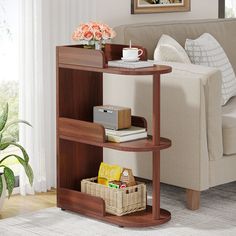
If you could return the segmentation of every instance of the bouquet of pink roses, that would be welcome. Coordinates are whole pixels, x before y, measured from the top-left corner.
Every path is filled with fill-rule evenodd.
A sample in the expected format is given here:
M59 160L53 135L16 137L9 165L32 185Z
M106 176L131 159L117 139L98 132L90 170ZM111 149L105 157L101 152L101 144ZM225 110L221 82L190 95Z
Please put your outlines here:
M116 35L115 31L107 25L102 23L94 22L87 22L89 23L84 23L79 25L79 26L74 32L72 36L72 39L76 41L80 41L81 44L93 44L97 41L100 41L101 43L105 43L106 41L115 37Z

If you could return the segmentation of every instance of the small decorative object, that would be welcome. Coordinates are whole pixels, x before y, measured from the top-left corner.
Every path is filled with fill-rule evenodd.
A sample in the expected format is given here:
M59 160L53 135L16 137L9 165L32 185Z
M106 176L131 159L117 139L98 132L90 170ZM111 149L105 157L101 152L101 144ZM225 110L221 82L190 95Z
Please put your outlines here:
M101 184L108 186L110 181L114 181L115 180L119 181L121 176L122 168L120 166L116 165L110 165L106 163L102 162L100 165L99 171L98 174L98 183Z
M154 13L171 12L186 11L190 11L190 0L131 0L131 14L132 14Z
M138 48L132 47L131 41L130 39L129 47L125 48L123 48L122 53L122 57L121 59L125 61L137 61L139 60L141 55L143 54L143 50Z
M118 188L123 189L127 187L127 184L121 181L109 181L109 185L107 185L111 188L120 189Z
M136 185L136 183L134 177L132 173L132 170L127 168L124 168L121 175L120 180L122 182L126 183L127 188L128 187Z
M104 44L116 36L116 34L114 30L106 24L101 23L97 22L90 22L86 23L83 23L79 25L77 29L73 32L72 38L74 41L78 41L80 45L81 43L86 48L93 48L99 50L101 50L103 44Z
M14 137L8 136L5 133L9 128L19 123L23 123L28 125L31 126L27 121L21 120L17 120L9 122L7 122L8 120L8 104L6 104L3 109L3 111L0 115L0 151L7 149L10 146L14 146L20 150L22 154L23 155L19 155L15 153L11 153L11 151L8 152L7 155L0 160L0 166L1 170L0 175L0 210L2 206L6 195L6 189L8 192L8 197L9 199L11 195L15 184L15 178L14 173L10 167L6 165L6 160L9 158L13 157L22 165L27 176L30 184L32 185L33 183L33 172L31 167L29 163L29 157L25 149L17 142L16 141Z
M105 128L117 130L121 129L130 128L131 126L131 108L117 106L111 105L104 105L102 106L95 106L93 109L94 119L92 120L96 123L102 124Z
M108 213L120 216L139 211L146 209L146 199L147 201L146 184L139 182L137 182L137 185L125 188L113 188L103 185L97 183L97 177L86 179L81 180L81 192L94 196L102 198L105 202L105 209Z
M119 189L122 184L122 182L120 181L109 181L109 185L107 185L111 188Z

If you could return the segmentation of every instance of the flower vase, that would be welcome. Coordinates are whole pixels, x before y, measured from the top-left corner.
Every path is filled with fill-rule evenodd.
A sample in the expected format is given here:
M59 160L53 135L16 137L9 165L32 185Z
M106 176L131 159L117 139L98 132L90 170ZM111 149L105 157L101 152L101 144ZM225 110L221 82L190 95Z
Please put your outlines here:
M96 41L95 44L95 50L102 50L102 42L100 41Z

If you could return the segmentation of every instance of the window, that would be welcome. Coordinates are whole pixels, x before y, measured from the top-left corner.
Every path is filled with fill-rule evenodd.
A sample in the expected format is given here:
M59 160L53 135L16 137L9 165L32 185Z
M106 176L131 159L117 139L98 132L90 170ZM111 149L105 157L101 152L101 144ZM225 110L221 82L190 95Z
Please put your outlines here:
M18 0L0 0L0 110L7 101L9 105L9 112L8 121L12 121L18 119L19 96L19 92L18 63L19 54L18 33ZM14 158L6 160L5 164L10 165L13 169L16 176L19 172L19 166L17 160L16 162ZM17 125L7 131L6 136L10 136L17 140L19 139L19 130ZM0 152L0 159L5 156L11 153L19 154L19 150L12 146Z
M236 0L219 0L219 18L235 18L236 16Z

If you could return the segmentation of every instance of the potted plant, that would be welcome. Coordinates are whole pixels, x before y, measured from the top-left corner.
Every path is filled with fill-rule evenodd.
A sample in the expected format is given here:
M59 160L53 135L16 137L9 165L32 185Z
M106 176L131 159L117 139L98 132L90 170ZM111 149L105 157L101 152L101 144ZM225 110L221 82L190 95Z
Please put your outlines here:
M14 153L11 153L0 159L0 210L2 206L6 195L6 189L8 193L8 197L9 199L11 195L15 184L15 178L13 170L5 163L8 158L13 157L22 165L27 176L30 184L32 185L33 181L33 172L31 167L29 163L29 157L25 149L18 143L17 142L16 138L12 137L13 136L6 135L8 129L13 126L19 123L23 123L28 125L31 126L27 121L21 120L17 120L9 122L7 122L8 120L8 104L5 104L5 105L2 112L0 116L0 152L6 149L10 146L14 146L20 149L22 155L20 156Z

